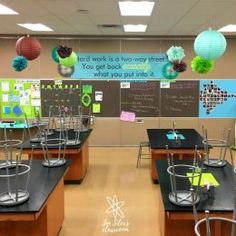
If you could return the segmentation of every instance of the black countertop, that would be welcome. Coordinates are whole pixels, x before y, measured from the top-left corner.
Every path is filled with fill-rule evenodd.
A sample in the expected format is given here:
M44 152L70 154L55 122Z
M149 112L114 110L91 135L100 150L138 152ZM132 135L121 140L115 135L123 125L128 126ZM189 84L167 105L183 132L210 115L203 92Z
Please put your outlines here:
M198 211L202 211L209 210L210 212L219 211L233 211L235 194L234 189L235 184L232 170L231 165L227 162L226 166L222 168L218 168L206 167L203 172L211 172L219 183L221 186L215 187L212 194L208 193L205 189L201 188L200 195L200 202L196 206ZM168 195L171 191L170 180L169 174L167 173L167 169L168 165L167 160L156 160L156 167L158 172L160 188L164 206L165 211L192 211L192 207L177 206L171 203L168 199ZM177 178L177 187L188 190L189 184L189 179ZM192 164L192 160L179 161L181 160L174 160L175 164ZM187 173L180 173L185 175Z
M203 139L202 137L196 130L192 129L177 129L178 134L182 134L183 135L185 139L183 140L169 140L166 135L172 131L171 129L147 129L148 138L149 138L150 147L153 149L165 149L167 144L169 149L194 149L196 144L199 150L204 148L203 142L202 144Z
M47 200L49 196L66 171L70 164L70 160L67 160L66 164L60 167L51 168L43 167L42 165L42 161L38 160L33 160L32 163L30 175L30 179L28 189L30 195L28 201L17 206L9 207L4 207L0 206L0 213L34 213L39 212L41 208ZM1 191L6 189L6 178L0 178L0 187ZM26 179L26 175L19 177L19 184L23 183Z
M89 130L85 132L80 132L79 141L80 139L80 144L76 145L67 145L66 148L69 149L79 149L87 139L91 133L92 131L92 129ZM37 149L42 148L41 144L39 143L27 141L23 144L23 149L30 149L34 144L34 148ZM60 132L58 131L54 131L54 133L52 135L48 136L48 139L58 139L59 137ZM74 139L76 134L73 130L69 130L68 135L69 139ZM52 146L51 148L53 148ZM57 146L56 148L58 148Z

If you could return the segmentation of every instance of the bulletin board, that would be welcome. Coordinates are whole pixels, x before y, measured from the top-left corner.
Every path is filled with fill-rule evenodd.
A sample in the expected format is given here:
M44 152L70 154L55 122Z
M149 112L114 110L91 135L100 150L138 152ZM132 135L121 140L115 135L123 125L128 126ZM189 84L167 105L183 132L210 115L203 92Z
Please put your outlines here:
M86 110L86 107L82 105L83 112L84 114L88 113L88 109L90 109L90 113L92 113L97 117L119 117L120 115L120 82L118 81L110 81L106 80L100 81L94 80L82 80L81 82L82 90L81 88L82 93L82 96L87 93L91 98L91 103Z
M35 118L40 112L41 103L40 98L40 80L27 80L21 79L17 80L13 79L2 79L0 82L0 95L1 99L0 101L1 109L0 114L2 119L19 118L24 118L26 113L28 118Z
M54 107L55 108L61 106L65 106L72 107L73 111L73 115L74 113L75 115L78 110L78 106L80 106L81 96L81 85L79 80L41 80L40 86L41 92L42 116L44 117L48 117L50 107Z

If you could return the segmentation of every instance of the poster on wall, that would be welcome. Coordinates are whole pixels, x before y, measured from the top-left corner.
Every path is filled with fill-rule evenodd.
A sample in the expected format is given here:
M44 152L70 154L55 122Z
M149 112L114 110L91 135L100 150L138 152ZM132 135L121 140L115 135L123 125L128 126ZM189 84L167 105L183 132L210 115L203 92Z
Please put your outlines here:
M202 118L235 118L236 116L236 80L229 80L225 79L223 80L201 80L200 83L200 94L199 113L199 117Z
M1 118L25 118L25 113L28 118L33 118L40 113L41 100L40 99L40 80L20 79L17 80L13 79L2 79L0 83L0 94L1 100L0 98L1 111L0 109Z
M163 78L162 71L163 66L169 62L165 53L126 53L78 53L78 62L75 67L75 70L71 77L75 79L97 79L104 80L108 79L131 80L141 80L158 79Z

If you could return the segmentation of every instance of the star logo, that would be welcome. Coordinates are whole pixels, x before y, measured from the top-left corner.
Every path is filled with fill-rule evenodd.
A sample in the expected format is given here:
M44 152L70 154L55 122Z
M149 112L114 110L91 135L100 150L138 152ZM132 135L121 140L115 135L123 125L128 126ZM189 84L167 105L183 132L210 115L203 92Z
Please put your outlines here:
M119 219L125 218L125 216L121 208L124 206L125 202L126 201L119 201L116 195L112 196L114 197L106 197L106 199L109 205L109 207L106 211L107 215L108 214L112 213L114 218L114 219L121 218Z

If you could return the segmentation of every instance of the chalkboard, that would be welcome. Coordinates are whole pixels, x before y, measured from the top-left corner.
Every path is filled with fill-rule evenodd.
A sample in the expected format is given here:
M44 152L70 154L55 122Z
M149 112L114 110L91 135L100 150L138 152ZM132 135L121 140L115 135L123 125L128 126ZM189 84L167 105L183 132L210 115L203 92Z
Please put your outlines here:
M134 112L135 113L137 117L158 117L160 112L159 103L160 82L158 81L149 81L145 82L133 82L123 86L121 81L121 110L124 111Z
M120 82L118 81L108 81L86 80L82 80L81 82L82 90L81 88L82 94L82 95L87 91L83 91L85 86L90 87L91 90L89 94L91 97L92 101L91 106L89 106L90 111L91 109L91 114L92 114L97 117L119 117L120 113ZM93 108L94 105L98 105L100 107L100 111L99 112L95 112ZM88 108L82 106L82 110L83 114L84 114L88 113ZM102 95L98 101L96 101L95 97L98 93L102 94Z
M55 107L62 106L67 106L71 107L75 111L72 113L77 114L78 112L78 106L81 106L80 101L81 89L80 80L64 80L60 81L50 80L41 80L40 86L41 90L41 99L42 115L43 117L47 117L49 113L49 107L51 106Z
M161 88L161 112L160 116L163 117L198 117L199 109L198 111L199 103L199 81L178 81L171 83L169 88Z

